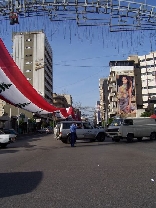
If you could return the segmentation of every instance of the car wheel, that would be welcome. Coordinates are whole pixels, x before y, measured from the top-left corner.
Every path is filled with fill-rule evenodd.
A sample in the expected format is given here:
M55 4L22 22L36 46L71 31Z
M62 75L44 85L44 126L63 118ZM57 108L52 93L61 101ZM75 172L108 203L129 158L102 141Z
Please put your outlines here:
M103 133L99 133L97 137L98 142L103 142L105 139L105 134Z
M134 135L130 133L127 135L127 141L128 143L133 142Z
M1 148L6 148L7 144L6 143L2 143L0 144Z
M95 139L90 139L90 142L95 142L97 140Z
M120 142L120 138L117 137L115 138L114 139L115 142Z
M62 139L61 141L66 144L67 142L67 140L66 139Z
M155 140L156 138L156 133L154 132L152 132L150 136L150 140Z
M138 137L137 139L139 143L140 142L142 141L142 137Z
M68 135L67 138L67 142L65 143L70 144L71 142L71 135Z

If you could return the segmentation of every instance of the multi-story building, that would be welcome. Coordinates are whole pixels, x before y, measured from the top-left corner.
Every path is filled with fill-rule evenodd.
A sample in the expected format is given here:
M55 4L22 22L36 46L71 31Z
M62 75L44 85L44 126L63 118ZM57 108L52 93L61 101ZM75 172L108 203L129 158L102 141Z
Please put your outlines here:
M100 125L100 127L102 123L101 122L101 118L100 105L100 101L97 101L96 104L95 109L95 113L96 125Z
M135 95L136 99L137 111L138 111L143 108L143 104L142 91L142 87L141 74L140 61L138 55L133 55L129 56L127 60L135 61L134 62L134 72L135 88Z
M27 32L13 33L13 58L19 68L33 87L35 88L37 92L43 96L49 103L52 103L53 85L53 68L52 51L51 47L46 37L44 32L40 31L35 31L37 32Z
M6 103L6 102L0 99L0 117L3 116L4 112L4 107Z
M72 96L68 94L63 94L63 95L66 99L69 106L72 106L73 102L72 100Z
M136 114L140 111L137 111L138 106L142 106L142 95L138 96L141 91L141 83L141 79L137 78L140 76L140 72L138 66L138 62L136 58L136 60L132 59L135 58L131 56L130 58L129 56L129 60L121 61L110 61L110 74L108 78L108 82L109 92L110 90L108 97L109 102L108 107L108 113L109 117L112 117L117 115L124 116L138 116L138 114ZM139 96L137 99L135 97Z
M13 33L13 58L15 62L24 75L37 92L46 99L49 103L53 103L53 69L52 50L50 45L43 31L38 32L27 32ZM10 117L6 123L5 121L5 128L17 128L17 124L20 120L20 115L24 114L25 118L24 120L27 124L28 119L33 117L33 113L20 109L9 104L7 104L0 100L0 114L6 114ZM47 116L50 117L50 115Z
M99 84L100 100L100 116L102 120L107 122L108 118L108 96L109 92L108 85L108 79L106 78L102 78L100 79L99 80Z
M55 93L53 93L53 102L54 106L58 107L59 108L67 108L71 105L69 104L68 103L66 97L63 95L59 95Z
M152 97L156 97L156 52L152 52L147 55L145 55L139 56L140 62L141 73L142 87L142 92L143 104L143 108L145 109L149 106L150 100Z

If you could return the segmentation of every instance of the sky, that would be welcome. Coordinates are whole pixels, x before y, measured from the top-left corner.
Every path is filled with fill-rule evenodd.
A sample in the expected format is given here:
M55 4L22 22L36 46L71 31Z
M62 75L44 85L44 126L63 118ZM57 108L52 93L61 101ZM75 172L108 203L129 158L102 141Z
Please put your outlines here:
M60 94L71 94L74 106L80 105L83 107L87 106L91 107L95 107L96 101L100 100L99 93L99 79L102 78L108 77L110 71L109 66L109 61L120 60L126 60L129 55L137 54L140 55L148 54L151 50L156 51L156 31L144 31L122 32L109 32L109 27L105 26L87 27L78 27L75 21L70 21L54 22L50 21L48 17L43 17L19 18L20 25L11 26L7 20L0 19L1 24L0 29L0 35L9 52L12 53L12 32L20 32L39 30L43 29L53 50L53 92ZM146 0L147 5L148 4L156 6L156 2L153 0ZM135 0L138 2L145 2L140 0Z

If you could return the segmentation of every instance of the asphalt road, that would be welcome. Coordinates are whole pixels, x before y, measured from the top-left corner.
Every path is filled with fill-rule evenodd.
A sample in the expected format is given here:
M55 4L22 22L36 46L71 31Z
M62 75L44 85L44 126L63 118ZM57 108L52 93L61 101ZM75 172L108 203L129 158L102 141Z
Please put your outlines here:
M11 208L82 208L144 208L156 208L156 141L150 141L146 140L142 142L135 142L130 144L125 142L114 143L109 139L102 143L78 142L75 148L71 148L68 144L64 144L60 141L55 140L52 135L38 135L35 136L20 138L16 143L8 145L7 149L0 149L0 207Z

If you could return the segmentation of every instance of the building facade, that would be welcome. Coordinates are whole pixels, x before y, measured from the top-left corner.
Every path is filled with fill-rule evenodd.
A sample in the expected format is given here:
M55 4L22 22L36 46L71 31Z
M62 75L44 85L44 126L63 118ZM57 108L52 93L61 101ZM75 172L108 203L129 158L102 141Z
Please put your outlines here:
M50 103L53 103L53 67L52 50L45 35L42 31L37 32L33 32L13 33L12 39L13 41L13 58L15 62L21 71L36 91ZM33 113L29 112L6 103L4 101L0 101L0 115L3 117L0 117L0 127L11 128L18 129L21 121L22 120L28 128L28 120L33 119L34 117ZM6 114L8 119L6 121ZM5 118L5 124L3 121ZM50 117L52 116L47 116Z
M145 109L149 106L149 102L152 97L156 97L156 63L156 52L152 52L147 55L145 55L139 56L140 62L141 73L142 87L142 92L143 104L143 108Z
M72 96L68 94L62 94L66 99L69 106L72 106L73 102L72 100Z
M65 96L64 95L60 95L55 93L53 93L53 105L58 108L69 108L67 107L71 106L68 102Z
M39 31L35 32L13 33L13 58L19 68L30 83L38 93L46 99L49 103L53 102L52 98L53 92L53 67L52 50L50 45L46 37L44 32L41 31L37 32Z
M109 93L108 82L108 78L102 78L100 79L99 80L99 85L100 101L100 113L101 121L106 121L107 123L108 117L108 97Z
M140 97L139 95L141 88L141 78L139 83L139 80L140 72L137 64L135 64L135 60L134 59L133 61L131 56L131 60L119 61L110 61L110 74L108 78L109 95L108 96L109 103L108 106L108 116L110 117L117 116L121 116L125 117L129 116L134 117L138 116L138 112L137 110L138 106L140 107L142 103L141 102L142 95L140 93ZM137 82L136 81L136 77L137 79L138 77ZM139 96L137 99L135 98Z

